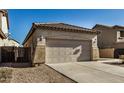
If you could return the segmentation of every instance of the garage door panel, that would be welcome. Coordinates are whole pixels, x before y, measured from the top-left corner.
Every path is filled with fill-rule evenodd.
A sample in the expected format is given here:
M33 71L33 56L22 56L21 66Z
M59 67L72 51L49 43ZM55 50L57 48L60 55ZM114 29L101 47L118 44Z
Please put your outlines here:
M55 63L58 62L73 62L77 61L90 60L91 54L91 43L90 41L86 41L70 40L57 40L47 39L46 50L46 61L50 63L54 61Z
M71 55L72 54L71 50L73 50L69 48L65 48L65 54L67 55Z
M46 62L52 63L52 59L48 57L46 57Z
M66 57L65 60L65 62L70 62L71 59L72 61L71 57Z

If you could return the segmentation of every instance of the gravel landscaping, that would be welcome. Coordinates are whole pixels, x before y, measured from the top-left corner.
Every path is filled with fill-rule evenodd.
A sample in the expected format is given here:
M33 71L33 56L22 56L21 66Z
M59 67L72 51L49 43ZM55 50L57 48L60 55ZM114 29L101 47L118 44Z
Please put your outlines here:
M11 82L12 76L12 68L1 67L0 70L0 83L7 83Z
M22 68L0 68L0 82L7 83L11 82L12 83L72 83L76 82L72 80L65 76L61 74L49 67L44 64L38 67Z

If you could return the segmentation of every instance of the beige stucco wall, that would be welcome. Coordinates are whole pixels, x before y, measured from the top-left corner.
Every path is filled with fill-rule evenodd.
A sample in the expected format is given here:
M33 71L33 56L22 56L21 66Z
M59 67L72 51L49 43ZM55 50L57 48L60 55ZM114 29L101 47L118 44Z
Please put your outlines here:
M38 29L35 31L34 32L26 42L25 41L24 47L30 47L32 43L35 43L36 46L38 38L42 38L42 36L46 38L51 38L55 39L59 38L64 39L79 40L91 40L92 42L92 47L97 47L97 35L95 34L79 33L69 32L60 31L46 30Z
M8 21L7 16L3 15L2 11L1 13L0 11L0 27L3 32L7 37L8 35Z
M124 49L124 42L117 42L114 46L115 49L122 48Z
M33 60L34 60L34 64L35 63L39 62L40 59L45 60L44 55L45 55L45 51L43 49L47 48L46 47L45 48L46 44L44 44L45 46L41 45L39 46L38 42L42 42L43 41L39 41L42 37L46 39L62 39L66 40L64 39L71 40L87 40L91 41L91 45L88 47L91 47L91 56L95 58L91 58L94 59L95 59L99 57L99 54L97 44L97 36L96 34L80 33L69 32L59 31L48 30L36 29L37 30L33 32L36 32L32 34L32 35L27 41L24 45L26 47L31 47L35 46L34 52L35 56ZM44 56L42 57L38 56L40 55ZM42 49L41 49L38 47L42 47Z
M114 58L114 50L116 49L112 48L108 48L104 49L99 49L100 57L101 58Z
M45 30L37 29L36 33L37 31L37 33L36 37L40 37L43 36L47 38L57 38L66 39L70 39L74 40L72 39L77 40L93 40L91 39L96 38L96 34L80 33L68 32L64 31L66 32L62 31L57 31L49 30ZM96 45L98 44L96 43L95 43Z
M91 57L92 59L90 60L94 60L94 61L99 59L100 58L99 49L98 47L93 47L91 50Z
M114 49L119 48L124 48L124 41L123 39L123 43L121 39L121 43L119 39L120 33L119 35L118 31L124 31L124 29L117 28L115 29L104 27L98 27L94 29L101 31L99 32L101 32L98 36L98 47L101 48L116 48Z
M8 35L8 28L7 17L6 16L2 16L2 30L5 35Z
M32 42L33 44L33 39L32 41L33 35L30 36L30 37L24 45L24 47L30 47L31 45Z
M97 44L97 35L95 34L81 33L67 32L59 31L45 30L37 29L37 33L36 36L39 37L44 36L46 38L59 39L57 38L72 40L90 40L92 42L91 47L91 60L95 60L99 58L99 50Z
M98 47L101 48L109 48L114 47L114 45L116 42L117 35L116 31L113 31L113 29L111 29L103 27L98 27L94 29L101 31L99 32L101 32L98 36Z
M20 46L20 44L13 40L4 39L0 39L0 46L18 46L16 47Z
M0 11L0 28L2 31L2 13Z
M37 49L37 42L36 31L34 31L34 32L26 42L25 41L24 47L31 47L31 58L34 63L34 59L36 63L37 61L40 62L38 60L40 59L36 60L36 58L40 58L41 57L37 57L38 56L37 53L39 54L40 50L39 52L39 46ZM34 56L36 55L36 57Z
M42 45L38 45L35 49L33 61L33 64L40 64L45 63L45 46Z
M35 30L28 40L24 43L24 47L31 47L37 44L37 39L36 32Z

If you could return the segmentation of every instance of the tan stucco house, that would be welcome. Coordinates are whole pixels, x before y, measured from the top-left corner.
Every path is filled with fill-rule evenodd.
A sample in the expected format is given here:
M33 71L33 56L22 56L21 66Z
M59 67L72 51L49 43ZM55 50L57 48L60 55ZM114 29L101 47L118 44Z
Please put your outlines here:
M0 12L0 46L18 46L16 47L20 46L19 42L18 42L15 40L11 38L9 38L9 34L10 34L8 30L9 30L9 22L8 15L8 11L4 9L1 9Z
M74 62L81 61L94 60L98 58L99 58L99 51L97 45L97 34L99 34L100 33L95 30L89 29L73 25L62 23L33 23L31 28L25 39L23 43L24 47L31 47L32 52L32 56L35 55L33 58L34 63L40 63L45 62L49 63L64 62Z
M0 40L6 39L7 38L3 32L2 31L0 27Z
M124 27L122 26L117 25L111 26L104 25L98 24L96 24L93 28L93 30L99 30L100 32L100 34L98 36L98 46L99 48L104 50L102 53L104 52L105 56L118 58L120 55L124 55Z

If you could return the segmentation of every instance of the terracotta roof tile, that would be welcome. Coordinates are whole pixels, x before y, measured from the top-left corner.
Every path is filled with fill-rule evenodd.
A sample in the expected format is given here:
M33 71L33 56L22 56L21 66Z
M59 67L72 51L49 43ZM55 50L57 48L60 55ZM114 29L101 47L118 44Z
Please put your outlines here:
M42 26L40 27L44 26L49 27L54 27L58 28L69 29L80 30L89 31L93 31L91 29L85 28L78 26L68 24L62 23L32 23L36 26Z
M33 32L33 29L36 28L40 27L41 29L45 29L43 28L48 29L52 29L50 30L54 29L53 30L61 31L65 31L76 32L87 33L94 34L98 34L99 32L95 30L91 29L85 28L82 27L69 24L61 23L33 23L32 27L25 39L23 43L23 45Z
M91 29L95 29L97 27L103 27L113 29L119 28L123 28L124 30L124 26L117 25L111 26L99 24L97 24Z

